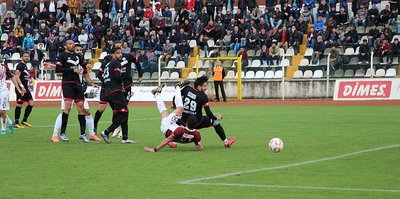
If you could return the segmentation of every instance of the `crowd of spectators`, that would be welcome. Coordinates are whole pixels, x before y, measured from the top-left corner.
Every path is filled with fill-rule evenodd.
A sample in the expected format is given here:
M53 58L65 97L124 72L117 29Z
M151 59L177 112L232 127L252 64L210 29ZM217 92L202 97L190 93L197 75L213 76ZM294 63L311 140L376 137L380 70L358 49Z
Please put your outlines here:
M400 18L398 14L399 0L390 0L389 5L383 6L381 0L354 0L350 7L346 0L265 0L265 9L261 9L256 0L175 0L174 6L165 0L146 3L142 0L99 0L40 0L39 4L31 0L14 0L11 6L14 15L6 10L7 6L4 0L0 8L1 23L1 34L7 34L7 38L2 44L1 55L6 61L14 52L33 51L32 57L37 61L45 57L35 51L38 49L46 55L51 62L56 61L58 53L64 51L64 41L71 39L88 50L99 48L109 52L114 41L122 41L124 53L133 53L144 70L152 71L156 69L158 57L163 55L166 62L176 54L175 62L183 60L188 66L188 58L192 51L189 45L189 40L196 40L197 46L208 55L211 50L207 41L212 40L224 50L232 50L243 57L245 67L248 58L246 53L247 49L261 50L259 59L269 64L280 63L280 47L286 50L293 47L295 54L299 54L304 33L307 35L306 46L314 49L311 62L316 64L326 48L337 48L360 47L359 61L366 61L372 49L382 58L388 55L390 60L399 55L399 47L397 38L392 44L392 37L400 31ZM371 27L367 33L367 39L359 45L361 39L358 30L360 26ZM340 3L340 9L336 10L336 3ZM169 7L174 7L175 13Z

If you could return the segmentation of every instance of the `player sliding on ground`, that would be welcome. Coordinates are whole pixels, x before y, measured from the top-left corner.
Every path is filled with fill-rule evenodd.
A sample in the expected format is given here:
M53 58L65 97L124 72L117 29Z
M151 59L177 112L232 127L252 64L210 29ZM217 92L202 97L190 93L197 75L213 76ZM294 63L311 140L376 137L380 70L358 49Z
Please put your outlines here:
M194 142L197 151L202 150L201 137L200 133L193 128L198 122L197 118L193 116L188 118L186 127L179 126L176 122L180 119L183 112L183 106L179 84L175 88L175 95L174 102L177 108L171 113L169 113L165 106L164 102L161 98L160 94L164 85L162 85L157 88L152 91L152 92L156 99L158 109L160 113L162 118L160 127L161 131L166 137L157 147L153 148L148 147L144 147L144 150L150 152L155 152L166 146L167 144L174 148L177 146L174 142L183 143L187 143Z

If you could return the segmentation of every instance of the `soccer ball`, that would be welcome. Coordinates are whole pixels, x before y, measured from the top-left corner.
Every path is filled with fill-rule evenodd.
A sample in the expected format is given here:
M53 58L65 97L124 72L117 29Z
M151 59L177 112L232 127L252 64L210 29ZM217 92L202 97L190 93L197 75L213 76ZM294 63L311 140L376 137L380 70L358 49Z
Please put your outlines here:
M283 141L279 138L274 138L270 140L269 143L269 148L272 152L276 152L276 153L281 151L283 148L283 144L284 146Z

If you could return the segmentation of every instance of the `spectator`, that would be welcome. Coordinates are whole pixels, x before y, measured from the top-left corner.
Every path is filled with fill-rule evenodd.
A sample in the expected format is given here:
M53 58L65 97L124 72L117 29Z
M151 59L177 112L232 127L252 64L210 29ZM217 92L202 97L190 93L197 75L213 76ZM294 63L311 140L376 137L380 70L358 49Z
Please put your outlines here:
M324 26L324 22L322 20L322 16L318 16L318 18L316 22L314 24L314 28L317 32L322 30Z
M23 40L22 47L23 50L26 51L27 51L33 48L34 46L34 40L30 33L28 32Z
M372 7L369 11L368 9L368 20L367 20L369 25L376 25L378 21L379 17L379 11L374 3L373 5L372 3Z
M344 26L342 25L347 25L348 23L348 14L345 9L344 7L341 7L339 13L337 15L336 14L334 18L337 23L337 25Z
M384 11L383 9L380 13L380 21L384 23L386 23L388 21L391 14L391 12L388 5L386 5Z
M34 71L38 71L37 70L41 63L43 59L44 55L42 51L38 49L38 45L36 43L33 48L30 52L30 61L34 70Z
M131 52L131 48L129 47L127 42L123 42L123 44L122 49L123 53L130 54Z
M278 41L274 40L272 41L272 45L269 49L269 58L268 62L270 63L267 63L271 66L273 65L273 61L276 60L276 65L279 65L280 61L280 48L277 44L277 42Z
M166 61L166 62L173 56L175 49L173 45L171 44L169 39L167 39L165 44L164 44L162 48L164 61Z
M142 71L145 67L148 61L148 59L147 55L146 55L144 50L139 50L140 53L137 59L138 59L139 64L142 69Z
M2 26L3 33L8 33L13 31L14 27L14 19L12 18L10 13L7 13L7 17L4 20Z
M55 18L57 22L62 23L64 21L66 21L66 17L65 13L60 9L62 8L57 8L56 18L55 16Z
M370 56L371 50L371 48L369 44L368 46L368 41L367 39L363 39L363 43L360 45L358 58L359 60L358 64L361 64L365 61L368 65L369 63Z
M226 30L226 34L224 36L222 40L220 40L219 45L222 46L222 49L227 50L228 50L228 47L229 49L231 42L232 44L232 35L230 30Z
M324 20L327 21L329 17L329 6L326 2L326 0L321 0L317 10L317 14L318 18L320 16L326 19Z
M316 41L315 46L313 50L311 61L312 64L316 65L320 59L320 56L323 55L325 48L324 41L323 43L322 36L318 36L317 39L317 43Z
M68 9L68 4L66 0L58 0L57 3L57 8L60 8L64 14L67 13Z
M303 17L301 17L298 19L298 23L297 21L296 26L298 30L300 33L301 34L307 34L308 22L304 21Z
M185 66L188 66L188 58L190 55L191 51L190 47L187 42L188 41L181 41L177 47L176 46L177 54L176 58L175 60L177 64L178 62L183 60L185 62Z
M109 17L108 13L104 13L104 15L102 19L101 24L104 26L105 30L109 29L111 25L111 21L112 21Z
M299 49L301 43L302 37L302 36L298 30L297 32L296 26L293 25L291 28L291 30L289 32L289 47L292 47L294 50L295 54L300 54Z
M140 21L139 26L139 34L142 35L143 35L145 31L150 31L150 23L147 17L143 17L143 20Z
M311 23L315 20L313 20L313 16L310 10L309 11L309 6L304 6L303 10L301 12L300 17L304 18L304 20L308 23L306 24Z
M89 35L88 44L87 48L90 50L91 50L98 47L97 40L94 35L95 34L91 33Z
M87 33L86 33L84 29L82 29L80 35L78 36L78 40L83 49L84 52L86 50L89 38Z
M358 23L361 22L362 22L363 27L365 28L366 26L366 21L368 14L368 10L363 6L365 5L360 5L360 9L358 9L356 17L354 20L354 25L356 29L358 27Z
M87 6L87 0L80 0L79 3L79 13L82 17L83 16L87 13L86 4ZM102 12L104 13L108 13L109 11L107 10L106 12Z
M214 84L216 99L218 103L220 101L219 94L218 90L219 91L218 87L220 88L222 96L224 102L228 102L227 101L224 89L223 80L225 76L225 70L223 66L222 65L221 61L217 60L213 68L213 72Z
M273 12L271 17L270 20L270 25L273 29L275 27L279 28L280 27L282 23L281 14L278 7L277 9L276 7L275 12Z
M345 40L344 42L346 46L352 46L357 44L358 42L358 35L357 30L353 27L355 26L350 25L350 29L345 35Z
M375 42L375 41L380 35L380 31L377 29L375 24L374 23L369 31L367 37L368 35L368 43L371 48Z
M391 51L391 46L387 39L386 38L382 40L384 41L379 45L378 52L379 59L380 63L381 63L385 62L383 61L383 57L388 56Z
M208 44L203 34L202 34L198 37L196 42L199 49L203 50L206 56L208 55Z
M46 45L46 49L49 53L49 57L51 62L55 63L55 62L57 59L57 53L59 44L57 40L56 41L55 36L54 34L50 34L50 38L48 40Z
M148 53L149 55L147 63L144 68L145 71L153 72L156 71L158 63L158 57L156 56L155 55L153 51L149 51Z
M269 63L269 51L266 45L263 45L261 49L261 50L259 58L261 62L262 63L267 62L265 63Z
M4 60L5 62L9 60L12 54L11 49L6 41L4 44L3 42L3 46L1 50L1 60Z
M112 23L114 23L117 19L117 15L120 7L118 2L115 0L111 0L110 4L110 8L109 12L110 14Z
M248 56L247 52L244 47L241 47L237 53L238 58L239 57L242 56L242 70L245 71L246 67L247 69L248 63Z
M332 71L332 72L336 70L339 66L340 60L340 55L338 51L336 50L336 46L333 45L331 48L329 63L330 61L330 68Z
M394 57L400 58L400 46L398 38L395 38L393 43L391 45L391 53L389 54L389 58L388 63L392 63L394 58L396 58Z
M75 17L78 12L79 2L79 0L68 0L67 4L68 3L69 14L70 12L71 23L73 23L75 19Z
M131 2L130 0L122 0L121 3L121 10L125 18L128 18L129 12L129 11L131 8L132 7Z
M48 6L48 12L54 16L56 16L57 8L57 4L54 0L50 0L50 3L49 1L47 8Z

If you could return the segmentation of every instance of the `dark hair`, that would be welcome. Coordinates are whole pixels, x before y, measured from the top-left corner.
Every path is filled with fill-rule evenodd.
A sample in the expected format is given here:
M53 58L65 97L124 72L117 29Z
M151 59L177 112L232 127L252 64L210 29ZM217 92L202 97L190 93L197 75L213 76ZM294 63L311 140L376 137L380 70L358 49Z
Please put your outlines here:
M186 126L187 128L193 130L191 129L195 129L195 128L199 122L198 118L194 115L191 115L187 120Z
M111 54L114 54L116 51L121 50L123 50L119 47L116 47L111 49Z
M198 88L196 87L201 86L208 81L208 77L205 75L204 75L200 77L195 80L194 84L194 88Z
M80 44L75 44L75 47L82 47L82 45Z
M31 54L27 51L25 51L21 54L24 55L25 54L29 55Z

